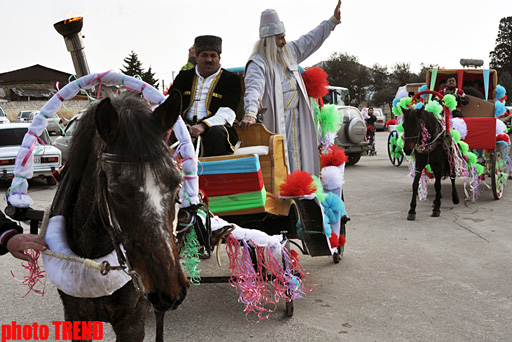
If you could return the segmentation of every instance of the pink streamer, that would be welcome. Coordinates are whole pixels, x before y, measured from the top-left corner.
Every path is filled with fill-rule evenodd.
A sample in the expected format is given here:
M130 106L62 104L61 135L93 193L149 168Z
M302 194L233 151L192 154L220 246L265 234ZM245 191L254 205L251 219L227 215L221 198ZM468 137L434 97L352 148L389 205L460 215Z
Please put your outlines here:
M11 275L18 281L29 288L26 294L22 298L26 297L31 291L37 294L45 295L45 289L46 281L44 282L41 280L45 278L45 271L39 266L38 262L40 254L39 250L34 250L26 250L25 253L30 256L31 256L35 263L22 262L22 267L29 271L29 275L25 276L23 280L17 279L11 270ZM36 289L36 285L42 284L43 288L42 290Z

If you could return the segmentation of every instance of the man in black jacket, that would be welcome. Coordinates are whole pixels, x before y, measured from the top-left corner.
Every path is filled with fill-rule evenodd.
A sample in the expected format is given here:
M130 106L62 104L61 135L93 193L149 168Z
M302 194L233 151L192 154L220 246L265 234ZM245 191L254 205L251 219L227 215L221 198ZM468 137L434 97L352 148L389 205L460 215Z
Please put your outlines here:
M9 252L16 258L33 263L35 261L29 256L23 252L27 249L35 249L41 251L45 251L48 247L42 236L31 234L23 234L23 229L19 225L5 217L5 216L0 210L0 255L3 255Z
M214 36L200 36L195 39L194 46L196 61L195 68L180 71L169 90L176 89L182 91L184 109L183 114L186 123L190 125L190 133L192 137L202 136L204 149L203 156L209 156L229 154L234 153L234 147L238 139L235 129L232 127L241 97L241 81L236 75L220 67L220 56L222 49L222 38Z

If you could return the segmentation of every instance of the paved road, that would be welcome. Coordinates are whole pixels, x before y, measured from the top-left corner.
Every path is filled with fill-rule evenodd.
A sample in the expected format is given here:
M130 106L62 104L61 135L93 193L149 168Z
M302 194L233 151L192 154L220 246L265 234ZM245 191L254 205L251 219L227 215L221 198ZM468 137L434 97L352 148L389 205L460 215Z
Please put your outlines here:
M301 256L300 262L313 276L317 284L316 290L305 298L295 301L295 315L291 318L284 317L284 305L280 304L277 311L269 319L258 324L248 324L234 289L227 284L205 284L192 287L186 300L176 311L166 314L166 340L198 341L419 341L512 341L512 231L510 221L512 189L505 189L504 199L495 201L490 190L484 191L477 203L463 202L456 206L451 203L448 181L443 182L443 199L440 218L430 217L433 186L429 185L430 196L427 201L418 203L417 220L412 222L405 220L412 188L407 166L393 167L387 158L386 147L387 132L377 132L377 157L363 157L357 165L347 168L344 191L347 210L352 220L347 225L347 244L343 260L337 265L328 257ZM59 296L51 284L47 284L45 297L30 294L22 300L26 290L11 277L11 269L18 278L24 274L18 262L8 255L0 258L0 321L3 325L15 320L19 324L47 324L51 327L51 321L64 320ZM29 190L38 207L43 208L48 204L54 189L36 181ZM204 274L221 275L227 273L212 260L201 264ZM154 339L154 320L150 314L146 329L146 341ZM114 341L112 330L106 327L103 341ZM457 180L457 187L463 199L462 180ZM2 184L0 191L5 192L6 184Z

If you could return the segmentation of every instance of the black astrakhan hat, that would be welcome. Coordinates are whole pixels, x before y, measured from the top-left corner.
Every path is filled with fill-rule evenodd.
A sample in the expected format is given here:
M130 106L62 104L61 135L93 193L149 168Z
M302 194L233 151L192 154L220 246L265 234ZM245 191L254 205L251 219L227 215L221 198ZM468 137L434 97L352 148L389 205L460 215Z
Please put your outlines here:
M205 51L217 51L220 55L222 51L222 40L220 37L209 35L203 35L205 36L200 36L196 37L194 42L195 52L198 55L200 52Z

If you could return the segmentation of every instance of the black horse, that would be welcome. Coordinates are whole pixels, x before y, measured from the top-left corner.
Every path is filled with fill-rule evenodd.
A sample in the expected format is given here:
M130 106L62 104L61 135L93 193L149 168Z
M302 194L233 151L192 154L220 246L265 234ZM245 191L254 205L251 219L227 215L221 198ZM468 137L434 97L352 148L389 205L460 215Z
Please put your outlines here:
M415 220L416 216L416 200L418 192L419 182L423 170L429 163L435 177L435 187L436 195L433 204L432 218L440 216L441 194L441 179L450 176L452 187L452 200L454 204L459 204L459 198L455 186L455 172L449 159L454 157L449 151L451 145L447 141L448 137L445 136L444 130L438 119L432 113L422 109L408 109L404 110L403 124L404 132L403 138L404 142L404 154L409 155L414 154L415 160L415 172L413 184L413 192L407 219L410 220Z
M67 221L66 232L70 248L79 256L94 259L110 253L120 244L124 245L125 253L116 249L120 260L127 259L127 264L133 272L132 280L109 296L94 298L78 298L59 292L64 305L65 319L69 321L102 321L111 323L119 341L144 341L144 324L149 302L157 315L157 341L163 341L163 320L165 311L176 308L185 298L189 283L181 268L172 229L175 222L175 205L176 193L182 177L164 142L165 133L173 126L182 110L181 94L173 90L167 100L153 112L147 103L138 95L124 93L120 96L112 96L91 107L80 119L80 123L74 134L68 162L63 171L61 181L52 205L52 215L64 215Z

